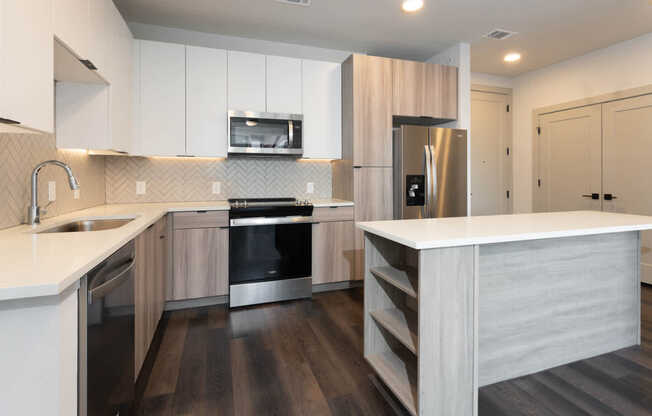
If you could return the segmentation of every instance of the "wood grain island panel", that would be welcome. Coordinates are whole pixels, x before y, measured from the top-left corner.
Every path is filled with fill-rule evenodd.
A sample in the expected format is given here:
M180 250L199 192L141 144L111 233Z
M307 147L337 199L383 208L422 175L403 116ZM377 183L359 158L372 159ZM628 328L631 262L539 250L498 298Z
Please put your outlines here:
M474 227L474 216L460 222L465 228L464 240L476 243L461 245L460 240L441 233L418 236L416 225L407 229L391 222L357 223L364 230L365 248L364 323L364 355L386 387L393 392L410 414L434 416L455 415L477 416L479 387L523 376L641 343L640 288L640 231L652 227L652 218L609 214L593 214L584 225L575 223L576 213L558 213L553 216L541 213L541 219L550 221L549 230L530 216L516 220L522 240L497 234L488 240L485 224L492 219L484 218ZM423 220L431 229L441 227L453 235L462 231L450 228L450 219L443 220ZM428 238L427 248L419 249L416 240ZM417 268L413 268L414 247L418 254ZM544 238L554 232L556 238ZM503 215L495 221L505 222ZM567 229L558 225L569 224Z

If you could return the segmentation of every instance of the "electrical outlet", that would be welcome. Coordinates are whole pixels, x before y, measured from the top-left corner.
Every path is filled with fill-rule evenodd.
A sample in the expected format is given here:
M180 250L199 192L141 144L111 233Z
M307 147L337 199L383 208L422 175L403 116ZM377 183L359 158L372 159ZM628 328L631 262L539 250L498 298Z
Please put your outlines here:
M220 194L221 192L221 182L212 182L212 193L215 194Z
M48 201L52 202L56 200L56 182L54 181L49 181L48 184Z
M142 195L146 194L146 182L144 181L136 181L136 194L138 195Z
M80 199L80 190L78 189L73 191L73 198L76 200Z
M307 185L306 192L309 194L313 194L314 192L314 183L312 182L308 182Z

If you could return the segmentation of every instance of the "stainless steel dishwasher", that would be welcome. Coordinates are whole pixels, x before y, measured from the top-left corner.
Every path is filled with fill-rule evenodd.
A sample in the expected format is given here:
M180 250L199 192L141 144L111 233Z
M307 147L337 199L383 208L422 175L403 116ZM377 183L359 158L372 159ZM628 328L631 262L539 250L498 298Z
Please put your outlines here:
M78 415L83 416L126 416L132 414L134 398L134 348L134 280L135 246L132 240L108 258L82 278L79 293L79 398Z

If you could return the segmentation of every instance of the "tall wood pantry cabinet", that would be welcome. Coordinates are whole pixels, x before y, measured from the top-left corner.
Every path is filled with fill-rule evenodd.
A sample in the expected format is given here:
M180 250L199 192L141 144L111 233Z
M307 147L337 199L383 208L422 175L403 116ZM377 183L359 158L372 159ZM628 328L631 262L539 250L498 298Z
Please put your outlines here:
M355 54L347 59L342 65L342 160L333 161L333 197L355 202L354 216L355 222L393 219L393 191L392 150L393 125L395 117L428 117L433 124L457 119L458 69L454 67ZM362 279L364 266L363 233L356 229L354 235L355 279Z

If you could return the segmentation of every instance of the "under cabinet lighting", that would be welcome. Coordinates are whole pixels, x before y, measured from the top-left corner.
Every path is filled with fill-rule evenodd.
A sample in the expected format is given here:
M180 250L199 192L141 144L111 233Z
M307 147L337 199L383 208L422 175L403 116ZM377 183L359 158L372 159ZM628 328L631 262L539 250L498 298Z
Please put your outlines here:
M422 0L404 0L402 4L402 7L403 11L410 13L415 12L422 9L424 5L424 1Z
M506 62L511 63L519 61L521 58L521 54L516 52L512 52L505 55L504 60Z

